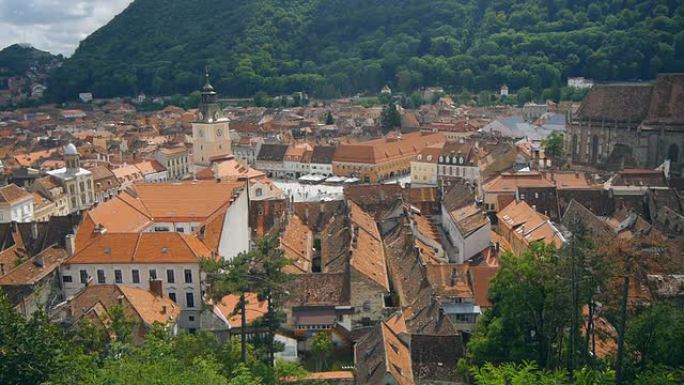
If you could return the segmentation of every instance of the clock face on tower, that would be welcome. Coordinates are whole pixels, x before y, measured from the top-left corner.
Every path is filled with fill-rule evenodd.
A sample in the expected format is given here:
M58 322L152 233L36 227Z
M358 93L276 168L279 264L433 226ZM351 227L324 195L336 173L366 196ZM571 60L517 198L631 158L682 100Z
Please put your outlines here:
M216 130L216 134L218 137L222 136L222 128L221 130L220 128Z

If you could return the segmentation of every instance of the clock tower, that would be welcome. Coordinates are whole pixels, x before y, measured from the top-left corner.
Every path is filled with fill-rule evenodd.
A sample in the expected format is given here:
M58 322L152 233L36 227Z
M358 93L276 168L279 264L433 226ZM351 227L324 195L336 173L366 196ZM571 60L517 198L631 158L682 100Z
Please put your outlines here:
M201 92L201 99L196 120L192 123L193 137L193 162L198 165L202 165L206 166L210 165L212 158L232 154L231 141L229 133L229 119L223 115L223 112L217 100L217 94L213 87L209 81L208 71L205 76L206 80Z

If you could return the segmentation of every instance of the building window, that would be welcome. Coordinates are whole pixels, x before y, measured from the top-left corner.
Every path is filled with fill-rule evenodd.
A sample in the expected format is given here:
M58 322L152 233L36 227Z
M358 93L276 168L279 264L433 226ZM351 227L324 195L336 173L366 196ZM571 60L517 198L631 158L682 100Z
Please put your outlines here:
M185 283L192 283L192 271L189 269L185 269L184 271Z
M105 284L106 282L105 271L103 270L97 270L97 280L99 284Z
M256 196L257 197L261 197L263 195L263 191L262 188L257 188L255 192Z
M73 280L71 275L63 275L62 278L63 283L71 283Z
M132 271L132 282L135 283L140 283L140 277L139 270L135 269L133 270Z
M88 279L88 274L86 270L80 270L79 275L80 273L80 283L85 284L87 283Z
M115 275L115 283L119 284L123 283L122 272L122 271L118 269L114 271Z
M175 279L174 270L170 269L167 269L167 282L170 283L175 283Z
M184 233L184 228L180 227L178 227L177 229L176 227L176 232L180 233Z
M194 294L191 292L187 292L186 295L186 307L189 308L194 308Z
M169 294L168 294L170 299L175 303L177 303L177 300L176 293L169 292Z
M155 232L168 232L169 230L169 228L165 226L155 226L154 229Z
M149 272L149 279L152 280L157 279L156 269L150 269Z

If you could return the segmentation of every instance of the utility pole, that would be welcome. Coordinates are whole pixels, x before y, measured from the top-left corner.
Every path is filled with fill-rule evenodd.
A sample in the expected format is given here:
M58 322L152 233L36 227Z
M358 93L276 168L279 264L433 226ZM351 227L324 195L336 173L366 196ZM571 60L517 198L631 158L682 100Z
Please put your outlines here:
M625 272L623 286L623 296L621 300L621 308L620 327L618 335L618 342L616 362L616 385L622 385L623 381L623 367L624 345L624 340L626 329L627 308L630 279L630 270L628 265Z
M246 315L246 304L245 293L243 289L240 297L241 317L241 328L240 332L241 336L241 361L246 364L246 322L247 324Z

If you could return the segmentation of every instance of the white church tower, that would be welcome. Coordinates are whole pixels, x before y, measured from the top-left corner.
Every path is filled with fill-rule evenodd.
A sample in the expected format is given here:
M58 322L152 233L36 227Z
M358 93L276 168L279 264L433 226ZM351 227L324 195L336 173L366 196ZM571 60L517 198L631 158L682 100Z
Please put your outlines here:
M209 166L212 158L228 155L232 153L231 146L231 141L229 133L229 119L223 115L223 111L217 101L217 94L209 81L208 71L205 76L206 80L205 84L201 92L201 101L196 121L192 123L193 133L193 162L198 165Z

